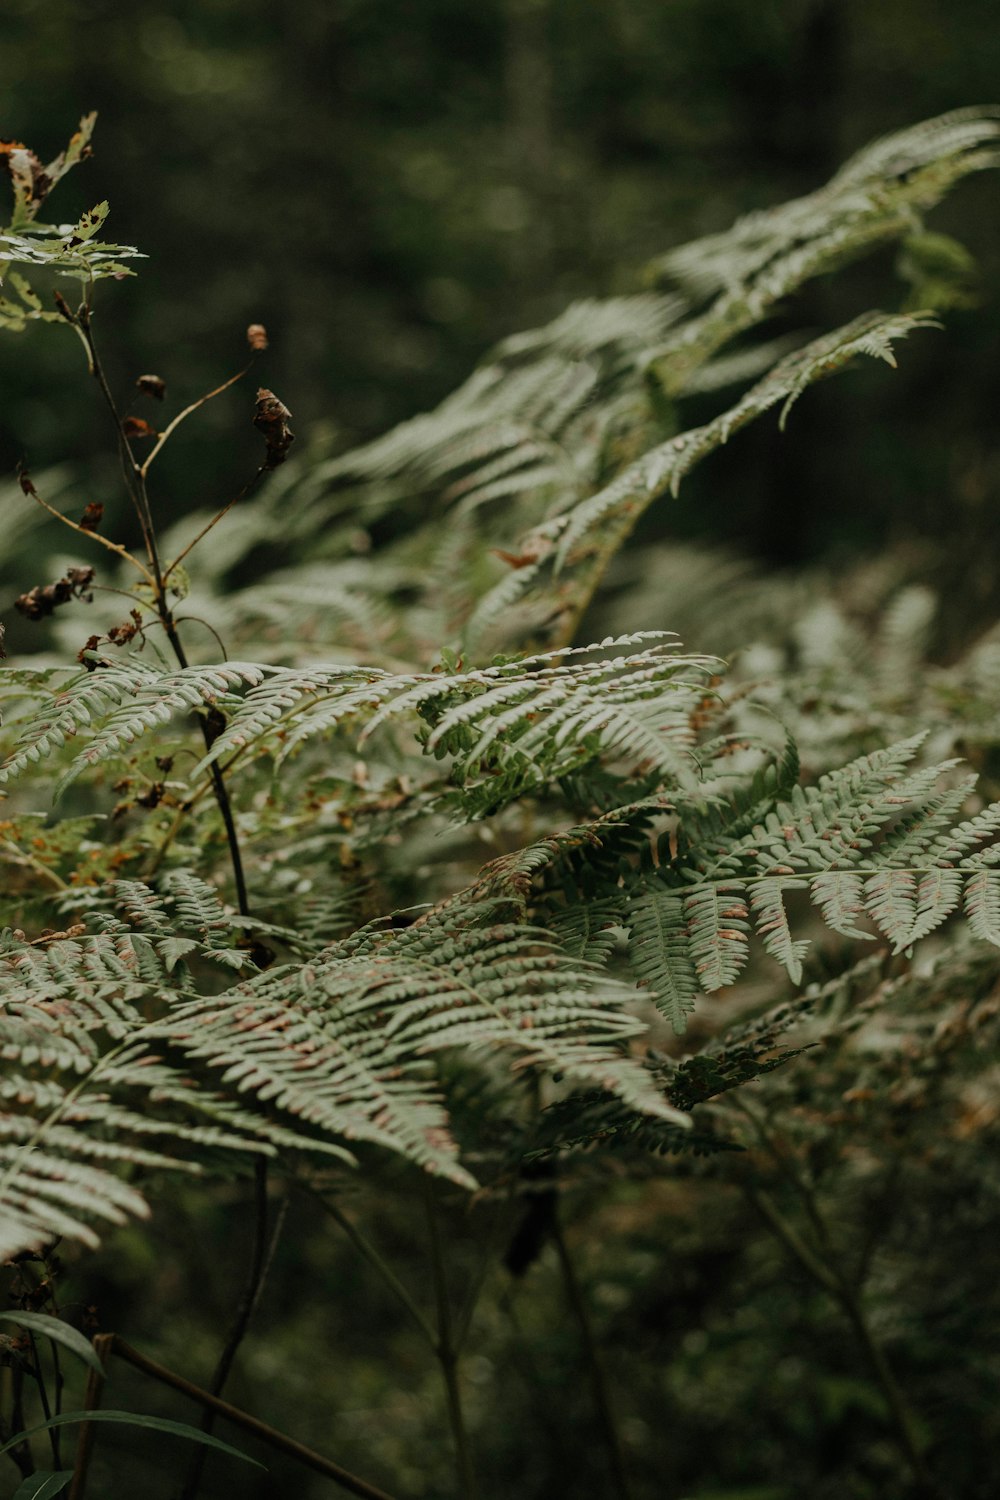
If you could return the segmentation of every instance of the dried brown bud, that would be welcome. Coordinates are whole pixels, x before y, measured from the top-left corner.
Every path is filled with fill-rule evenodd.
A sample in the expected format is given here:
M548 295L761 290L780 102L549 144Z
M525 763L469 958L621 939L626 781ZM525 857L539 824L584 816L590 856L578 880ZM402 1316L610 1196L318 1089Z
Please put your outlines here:
M78 524L82 530L92 532L97 531L103 516L104 510L103 504L99 502L89 502L86 506L83 514Z
M23 463L19 463L16 470L20 486L24 495L35 496L37 492L31 480L29 472L27 468Z
M51 615L57 607L73 598L81 598L89 602L93 598L89 588L95 574L94 567L73 567L68 569L66 575L52 584L35 587L15 599L15 607L30 620L36 621Z
M262 388L258 390L253 425L263 434L267 447L266 468L271 469L284 462L288 448L295 439L288 425L292 415L289 410L270 390Z
M107 633L107 638L112 644L121 645L132 640L141 628L142 620L140 612L133 608L130 612L130 619L114 626L110 627Z
M246 329L246 336L249 347L254 352L262 352L268 348L269 341L266 329L263 324L253 323Z
M166 382L156 374L145 374L139 376L136 382L136 387L142 394L150 396L160 401L164 399L166 391Z
M128 438L146 438L155 439L159 435L154 427L143 419L132 416L126 416L122 424L123 434Z

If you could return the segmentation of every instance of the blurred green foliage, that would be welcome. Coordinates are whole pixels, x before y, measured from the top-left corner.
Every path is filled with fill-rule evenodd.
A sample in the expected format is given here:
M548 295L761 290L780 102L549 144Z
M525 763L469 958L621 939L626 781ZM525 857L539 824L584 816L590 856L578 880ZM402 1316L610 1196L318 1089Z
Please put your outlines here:
M332 0L304 0L280 10L262 0L146 0L125 12L107 0L7 0L0 53L1 128L49 156L86 107L100 111L96 160L60 191L67 217L111 196L111 236L152 251L141 289L123 287L115 302L112 374L120 385L153 368L185 396L209 387L240 358L244 325L259 318L272 330L271 380L304 428L353 442L437 401L497 337L548 318L576 296L634 288L651 256L735 217L817 186L851 150L887 129L995 94L1000 41L990 0L886 0L877 6L836 0L506 0ZM956 313L946 348L919 348L891 385L871 376L864 429L856 429L854 397L831 388L800 416L790 439L763 432L689 488L673 526L738 542L778 562L798 561L836 545L871 547L903 533L942 537L959 521L980 536L981 492L996 482L992 445L997 342L987 320ZM0 348L0 460L7 468L25 451L36 468L69 458L93 481L101 424L75 399L74 351L55 335ZM178 509L191 507L244 471L224 438L242 420L240 404L219 405L171 457ZM1000 206L989 182L968 184L935 223L971 247L991 296L1000 266ZM841 323L882 294L884 267L874 264L812 289L795 325Z
M420 0L304 0L279 9L260 0L141 0L128 13L104 0L6 0L0 47L3 130L52 155L84 109L100 111L96 159L60 190L67 219L111 196L111 234L151 252L140 284L117 287L105 351L119 386L152 368L192 398L239 363L247 321L266 322L274 340L269 375L309 442L345 446L437 401L496 338L549 317L576 296L634 288L653 255L750 210L816 187L852 149L881 131L996 93L1000 34L991 0L760 0ZM765 1231L726 1163L651 1184L580 1187L568 1209L639 1495L683 1500L901 1500L911 1493L886 1435L882 1397L859 1363L842 1317ZM882 371L817 391L783 437L761 427L692 478L667 522L675 536L728 545L778 563L836 561L842 551L951 546L936 571L981 621L996 615L998 576L993 554L1000 203L992 180L969 182L935 218L935 229L969 245L980 268L968 295L988 308L951 311L948 340L915 342L891 382ZM998 1183L986 1156L997 1122L991 1098L917 1085L865 1123L866 1147L847 1128L869 1101L850 1099L821 1151L809 1107L809 1058L769 1094L787 1150L808 1159L834 1212L843 1255L870 1271L877 1326L917 1407L933 1416L940 1465L960 1500L990 1500L996 1483L983 1456L996 1451L994 1256ZM234 1400L413 1499L447 1495L452 1484L436 1370L403 1316L349 1246L292 1205L264 1305L229 1392ZM612 1494L551 1244L520 1280L493 1270L467 1374L486 1497ZM195 1380L208 1378L246 1256L245 1189L167 1190L153 1236L122 1230L99 1260L73 1266L61 1292ZM80 399L79 349L45 330L0 344L0 459L67 465L68 486L101 494L113 485L99 413ZM244 395L222 398L164 460L179 511L202 506L243 476L252 443ZM407 1282L428 1297L426 1248L415 1232L409 1179L351 1203ZM101 1437L94 1495L130 1491L168 1494L160 1452L108 1434ZM886 265L873 262L809 290L790 327L843 321L883 292ZM327 1495L330 1486L272 1459L263 1479L211 1464L207 1491L238 1483L247 1498ZM471 1282L490 1239L489 1207L454 1204L449 1239L457 1283ZM106 1400L189 1418L192 1412L119 1369ZM942 244L923 243L901 257L898 302L934 275ZM993 972L969 975L970 994L989 992ZM828 1093L841 1086L832 1056Z

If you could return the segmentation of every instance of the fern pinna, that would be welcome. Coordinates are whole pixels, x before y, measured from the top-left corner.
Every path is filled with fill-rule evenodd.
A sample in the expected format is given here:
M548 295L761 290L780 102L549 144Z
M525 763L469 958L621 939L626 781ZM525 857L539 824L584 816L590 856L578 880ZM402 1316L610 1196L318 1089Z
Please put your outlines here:
M161 431L118 408L93 337L95 283L127 272L133 250L101 241L106 204L70 226L41 226L42 180L15 151L13 222L0 238L2 263L75 279L83 301L46 311L25 275L11 271L0 324L14 332L36 319L65 323L79 339L112 421L136 538L112 541L90 502L77 521L22 467L21 496L101 551L108 572L74 566L19 595L18 609L68 653L5 668L1 778L11 813L0 825L11 905L0 943L0 1256L41 1255L57 1238L95 1246L100 1231L145 1214L162 1173L227 1174L255 1165L257 1279L242 1304L244 1332L266 1269L267 1169L279 1169L361 1240L335 1201L351 1170L387 1158L458 1190L501 1197L602 1148L689 1158L741 1152L741 1089L806 1051L798 1031L837 993L826 1034L847 1030L857 982L859 1027L884 996L889 964L929 938L974 970L964 939L937 931L960 911L973 938L1000 947L1000 802L978 803L978 779L955 759L957 700L970 749L996 748L996 717L975 707L993 658L982 650L931 684L907 644L933 617L921 588L900 594L882 627L863 690L832 603L793 623L795 669L768 673L684 650L671 632L627 627L584 645L605 579L641 517L744 426L780 406L780 423L810 385L868 355L893 367L899 340L937 324L949 291L939 279L927 306L863 314L833 331L734 346L807 280L892 241L919 248L922 215L965 175L1000 162L1000 115L991 110L958 111L868 147L819 192L660 258L636 295L578 304L544 328L505 341L443 406L355 452L311 464L287 460L290 412L262 385L252 420L266 447L247 485L219 509L158 531L149 469L178 426L232 381L181 410ZM464 1494L471 1494L433 1194L426 1190L440 1323L429 1339L444 1372ZM753 983L725 1000L755 1014L683 1058L699 997L731 991L747 970ZM749 387L709 420L685 429L683 400L747 382ZM279 559L247 585L244 564L280 534ZM774 962L805 995L773 1009ZM880 944L872 964L844 962L841 940ZM94 121L88 118L47 185L81 157ZM540 1214L566 1262L548 1186ZM84 599L96 629L83 640L76 607ZM251 325L251 360L266 351L266 334ZM664 591L653 551L646 596ZM702 559L720 593L732 573ZM50 791L68 816L49 816Z

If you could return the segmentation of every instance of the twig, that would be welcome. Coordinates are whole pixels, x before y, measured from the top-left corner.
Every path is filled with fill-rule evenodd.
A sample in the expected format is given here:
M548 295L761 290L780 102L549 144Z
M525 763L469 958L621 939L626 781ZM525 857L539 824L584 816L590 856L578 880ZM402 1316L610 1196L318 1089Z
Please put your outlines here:
M221 394L244 377L252 367L252 360L243 369L216 388L203 395L176 415L159 435L157 441L139 471L144 479L153 462L174 432L184 420L217 395Z
M151 587L155 586L153 576L143 563L122 545L111 541L98 532L80 526L45 500L25 474L24 482L30 484L30 494L42 508L69 528L88 539L97 543L137 568Z
M210 1394L215 1398L221 1394L259 1301L276 1242L268 1247L267 1163L259 1158L255 1163L255 1207L253 1240L250 1265L244 1289L237 1306L232 1324L209 1387ZM194 1454L180 1494L180 1500L195 1500L207 1453L200 1447ZM203 1431L210 1434L214 1425L214 1412L206 1410L201 1425ZM281 1221L276 1228L280 1233Z
M95 1434L94 1425L83 1422L79 1431L72 1478L68 1494L68 1500L83 1500ZM88 1374L83 1406L84 1410L97 1410L101 1404L106 1373L99 1375L92 1368ZM93 1343L94 1349L105 1372L115 1336L108 1334L94 1336Z
M195 1401L231 1424L249 1433L277 1451L282 1452L333 1481L349 1492L366 1500L393 1500L387 1493L267 1424L194 1384L136 1350L117 1335L111 1335L111 1351L140 1371Z
M608 1462L615 1494L621 1500L628 1500L632 1493L628 1477L607 1379L586 1301L563 1233L557 1206L552 1217L551 1233L557 1252L569 1303L578 1325L584 1347L594 1400L600 1422L604 1432Z
M165 583L173 571L198 544L224 517L237 503L251 493L269 471L267 465L261 465L252 477L232 499L215 514L212 518L168 565L163 577Z
M408 1313L433 1348L437 1348L437 1336L430 1323L400 1279L371 1242L334 1202L327 1199L320 1193L302 1183L296 1183L297 1189L318 1203L334 1220L356 1248L385 1282Z
M459 1500L475 1500L478 1490L461 1400L458 1354L454 1341L452 1314L446 1279L437 1210L431 1183L425 1180L423 1186L430 1247L431 1269L438 1319L438 1334L435 1347L445 1387L450 1424L454 1443Z
M144 473L137 461L96 349L92 334L90 307L85 305L77 314L77 323L82 332L90 363L90 367L108 407L115 425L126 488L137 514L147 550L154 589L159 604L163 599L162 573Z

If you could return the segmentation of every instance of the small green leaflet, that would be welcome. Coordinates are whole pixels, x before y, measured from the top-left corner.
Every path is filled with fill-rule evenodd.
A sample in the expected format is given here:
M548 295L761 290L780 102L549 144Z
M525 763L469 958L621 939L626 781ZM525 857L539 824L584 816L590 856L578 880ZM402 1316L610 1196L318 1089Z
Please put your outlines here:
M60 1426L91 1422L128 1425L166 1433L201 1443L261 1468L265 1467L248 1455L209 1434L187 1424L141 1414L97 1409L90 1411L79 1411L61 1414L14 1435L0 1449L0 1457L36 1434Z
M63 1491L73 1478L73 1470L62 1471L38 1471L24 1480L13 1495L12 1500L49 1500Z
M104 1375L103 1367L90 1342L80 1331L59 1319L44 1314L11 1310L0 1310L0 1321L12 1322L32 1333L40 1334L65 1347L99 1374Z

